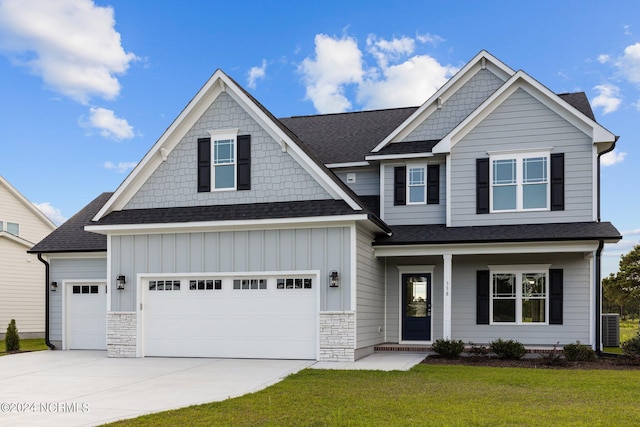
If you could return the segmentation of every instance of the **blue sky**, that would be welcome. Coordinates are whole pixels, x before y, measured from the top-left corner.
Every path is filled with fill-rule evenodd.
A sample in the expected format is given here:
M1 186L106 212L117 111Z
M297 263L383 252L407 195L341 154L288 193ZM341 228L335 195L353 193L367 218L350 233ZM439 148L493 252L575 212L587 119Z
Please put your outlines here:
M602 218L613 222L624 235L624 241L606 250L603 266L605 274L617 269L618 258L640 242L638 180L640 101L640 4L636 1L404 1L203 1L0 0L0 174L59 223L69 217L102 192L114 190L216 69L221 68L254 95L276 117L414 105L419 105L442 83L483 48L514 69L522 69L556 93L584 91L592 103L598 121L621 138L602 170Z

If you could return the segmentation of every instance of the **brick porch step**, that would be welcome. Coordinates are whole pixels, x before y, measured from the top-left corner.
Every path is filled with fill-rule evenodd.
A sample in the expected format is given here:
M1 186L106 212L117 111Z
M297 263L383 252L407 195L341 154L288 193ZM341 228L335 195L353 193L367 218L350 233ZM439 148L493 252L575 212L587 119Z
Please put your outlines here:
M375 352L419 352L423 353L432 351L431 345L424 345L402 344L389 343L375 346L374 349Z

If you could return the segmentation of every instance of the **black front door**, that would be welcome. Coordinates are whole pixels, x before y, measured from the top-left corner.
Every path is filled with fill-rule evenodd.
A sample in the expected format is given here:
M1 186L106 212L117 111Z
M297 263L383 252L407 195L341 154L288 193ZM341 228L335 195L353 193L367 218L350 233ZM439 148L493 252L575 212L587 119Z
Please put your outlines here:
M429 341L431 338L430 334L431 326L431 274L427 273L423 274L402 274L402 340Z

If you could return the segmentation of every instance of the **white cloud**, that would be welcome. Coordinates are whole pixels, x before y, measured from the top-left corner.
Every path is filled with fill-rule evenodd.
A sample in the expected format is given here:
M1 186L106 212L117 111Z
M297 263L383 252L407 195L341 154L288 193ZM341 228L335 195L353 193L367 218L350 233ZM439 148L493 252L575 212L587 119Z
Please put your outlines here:
M621 152L614 150L606 154L601 157L601 162L602 166L611 166L623 162L627 154L626 152Z
M361 83L364 73L363 69L362 54L358 47L355 39L346 36L339 39L322 34L318 34L315 38L315 59L305 58L298 68L303 75L306 87L306 97L312 101L317 111L321 113L343 112L351 107L351 103L344 94L344 88L346 84Z
M114 112L108 109L91 107L89 111L90 114L88 122L83 125L98 129L103 137L117 140L130 139L134 137L133 127L128 124L127 120L116 117Z
M105 169L109 170L113 170L118 173L125 173L134 168L137 164L137 162L120 162L116 164L112 163L114 162L107 161L103 165Z
M248 87L253 89L256 87L257 81L265 78L266 74L267 61L263 59L262 63L260 67L255 66L250 69L248 73Z
M34 206L47 216L54 224L59 225L65 222L67 219L58 208L53 207L49 202L44 202L42 203L34 203Z
M120 93L120 84L115 75L124 73L136 58L134 54L123 50L120 34L115 30L114 10L110 7L99 7L90 0L0 0L0 49L16 64L26 67L34 74L40 76L48 87L85 105L93 95L108 99L113 99Z
M416 39L421 43L425 43L434 45L434 46L445 40L441 37L437 35L433 35L428 33L425 34L417 34Z
M601 107L603 115L616 111L619 107L622 101L620 94L620 89L616 86L612 84L601 84L603 85L598 85L592 88L600 93L593 99L592 103L593 107Z
M618 58L615 64L622 75L630 82L636 84L640 84L640 43L636 43L625 48L622 56Z
M597 59L599 63L604 64L610 61L610 56L606 54L602 54L598 56Z
M429 97L458 70L454 67L441 64L430 55L416 54L416 39L422 43L436 40L437 36L421 36L415 39L405 36L398 37L388 40L370 34L366 41L366 52L361 51L355 39L345 36L340 38L319 34L315 38L315 58L306 58L301 64L298 70L302 73L307 92L307 98L313 102L317 111L321 113L343 112L351 108L353 102L346 95L347 88L353 88L355 100L366 108L384 108L413 105L419 105ZM365 61L365 54L373 60L374 64L370 65Z

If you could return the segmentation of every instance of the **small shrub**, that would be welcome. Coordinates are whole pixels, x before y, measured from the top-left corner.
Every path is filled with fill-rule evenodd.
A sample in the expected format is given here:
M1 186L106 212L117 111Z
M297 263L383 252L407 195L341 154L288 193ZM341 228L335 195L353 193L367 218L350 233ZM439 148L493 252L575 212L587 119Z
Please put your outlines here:
M20 351L20 340L17 327L16 326L15 319L12 319L9 324L6 331L5 339L5 343L6 351L9 352Z
M623 352L629 357L633 359L640 359L640 332L635 336L628 340L621 345Z
M506 340L498 339L491 342L490 345L490 350L502 359L511 359L516 360L521 358L527 352L523 344L515 340Z
M567 361L571 361L588 362L595 361L596 357L595 351L589 346L581 344L579 340L574 344L568 344L564 346L564 351L565 357Z
M548 353L544 353L541 358L544 364L548 366L563 366L567 364L567 360L563 356L562 351L558 349L559 342L554 345L552 350Z
M464 342L460 340L450 340L438 339L433 343L432 348L436 353L442 357L449 359L453 359L459 357L464 349Z
M470 355L479 357L482 356L486 356L489 354L490 350L485 346L481 345L477 345L471 342L469 342L469 349L468 351Z

